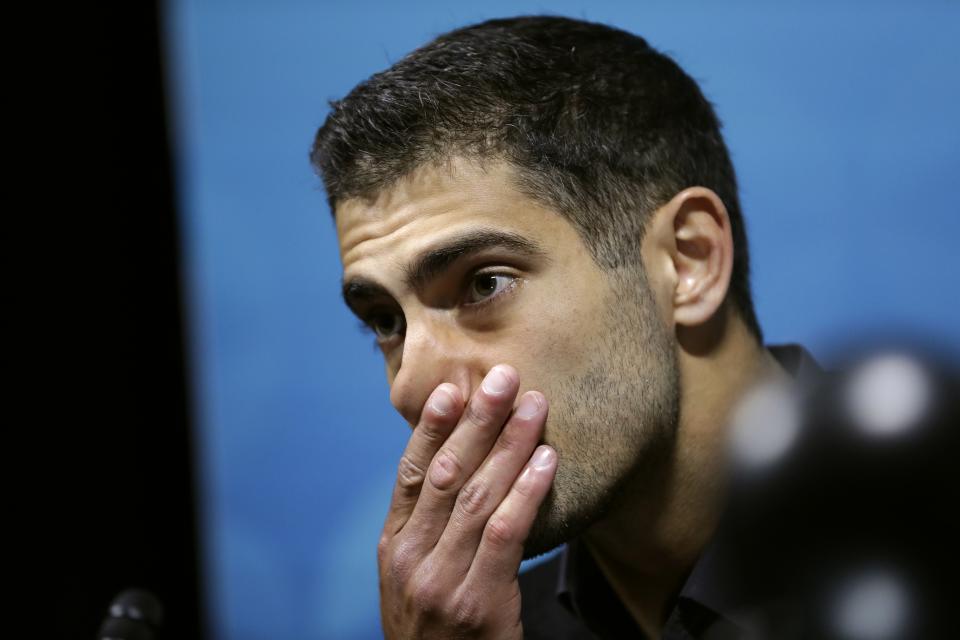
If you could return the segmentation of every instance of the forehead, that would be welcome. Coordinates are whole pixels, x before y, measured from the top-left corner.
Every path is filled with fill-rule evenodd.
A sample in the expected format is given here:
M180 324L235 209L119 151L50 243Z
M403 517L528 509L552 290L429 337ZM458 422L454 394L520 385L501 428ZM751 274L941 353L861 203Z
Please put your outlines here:
M338 205L336 215L341 260L346 274L372 261L382 260L390 256L402 259L403 255L425 249L445 237L477 227L501 229L533 237L547 249L562 245L579 244L579 238L573 228L563 217L523 194L514 186L512 169L504 162L477 162L454 158L440 166L423 166L380 193L373 200L349 199Z

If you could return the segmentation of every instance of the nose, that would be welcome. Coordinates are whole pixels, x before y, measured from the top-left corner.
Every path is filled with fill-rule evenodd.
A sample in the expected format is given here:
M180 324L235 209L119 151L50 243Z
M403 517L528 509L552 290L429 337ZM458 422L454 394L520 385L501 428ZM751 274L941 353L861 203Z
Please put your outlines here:
M440 322L421 322L414 325L408 324L406 331L400 366L392 380L390 395L391 403L412 427L417 424L426 401L437 386L445 381L458 387L464 400L468 399L476 385L480 383L486 371L477 351L463 334L445 326Z

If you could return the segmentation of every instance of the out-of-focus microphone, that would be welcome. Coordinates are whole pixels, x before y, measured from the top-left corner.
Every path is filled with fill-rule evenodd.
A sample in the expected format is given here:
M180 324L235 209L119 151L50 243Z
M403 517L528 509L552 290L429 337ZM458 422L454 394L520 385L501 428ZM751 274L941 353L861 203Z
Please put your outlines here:
M109 608L108 615L104 620L97 635L97 640L157 640L163 617L163 608L159 600L150 592L139 589L128 589L123 591L114 598Z
M730 502L719 534L726 597L735 601L731 609L755 610L756 635L749 637L831 640L881 640L955 637L960 563L955 549L959 534L954 513L960 501L960 376L954 364L930 349L893 345L867 351L804 389L774 385L752 391L740 405L732 421L734 469Z

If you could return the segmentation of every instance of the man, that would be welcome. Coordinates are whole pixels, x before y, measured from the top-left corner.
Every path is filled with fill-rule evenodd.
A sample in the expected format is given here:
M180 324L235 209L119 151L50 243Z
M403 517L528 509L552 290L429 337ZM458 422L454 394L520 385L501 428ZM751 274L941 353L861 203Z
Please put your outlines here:
M627 633L666 638L738 633L737 626L689 582L705 572L703 555L721 514L725 472L724 431L732 406L755 381L788 375L763 343L750 296L747 246L733 169L711 107L686 73L640 38L609 27L561 18L530 17L490 21L446 34L356 87L331 113L317 135L311 158L324 179L339 235L346 303L373 332L385 358L392 403L412 427L379 547L382 621L386 637L619 637ZM520 560L571 542L560 558L518 578Z

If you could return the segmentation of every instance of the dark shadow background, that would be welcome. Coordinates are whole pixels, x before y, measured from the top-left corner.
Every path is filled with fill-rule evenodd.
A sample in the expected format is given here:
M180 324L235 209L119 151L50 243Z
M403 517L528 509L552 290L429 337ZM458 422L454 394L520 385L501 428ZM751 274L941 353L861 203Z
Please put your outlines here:
M40 440L28 457L50 501L37 501L44 517L33 521L43 561L53 564L54 583L31 595L43 605L40 637L93 638L114 595L133 586L151 589L166 606L165 638L201 637L201 603L197 566L193 455L190 439L179 268L180 255L162 73L158 9L156 2L131 2L45 17L49 25L25 55L34 71L29 92L42 122L32 148L40 156L38 185L31 185L30 218L41 238L24 270L31 288L28 308L36 319L23 339L30 351L27 373L41 392L29 400L34 436Z

